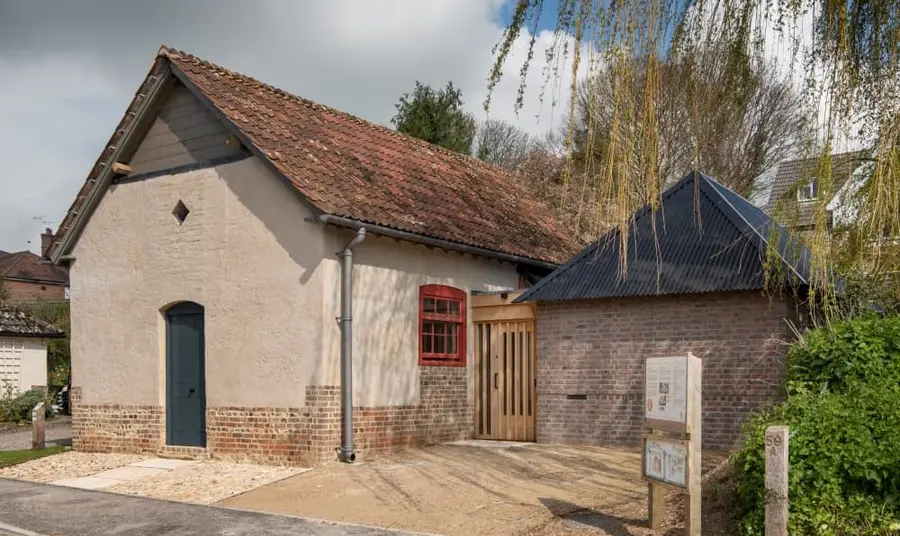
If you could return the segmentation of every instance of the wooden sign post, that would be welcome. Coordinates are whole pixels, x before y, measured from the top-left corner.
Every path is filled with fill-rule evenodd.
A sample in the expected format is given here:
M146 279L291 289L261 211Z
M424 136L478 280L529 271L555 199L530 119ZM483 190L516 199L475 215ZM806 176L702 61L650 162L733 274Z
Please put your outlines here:
M785 426L771 426L766 429L765 436L765 477L766 493L765 532L766 536L788 536L788 513L789 509L788 498L789 439L789 429Z
M44 402L40 402L33 408L32 415L32 430L33 434L32 443L32 449L37 450L45 448L45 415Z
M643 439L642 460L642 476L648 483L648 498L650 527L655 530L661 526L665 515L665 489L674 489L686 494L684 519L686 534L690 536L699 536L701 532L701 421L702 399L702 369L700 359L688 352L687 356L652 358L646 359L645 378L645 421L649 431Z

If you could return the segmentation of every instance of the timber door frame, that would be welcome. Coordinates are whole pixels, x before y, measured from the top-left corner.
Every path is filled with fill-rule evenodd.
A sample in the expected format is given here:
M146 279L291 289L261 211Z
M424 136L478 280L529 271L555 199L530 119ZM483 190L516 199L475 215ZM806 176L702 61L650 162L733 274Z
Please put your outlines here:
M535 442L537 433L536 329L534 304L513 304L512 301L523 291L504 291L489 293L473 293L471 300L472 309L474 358L473 362L474 416L474 437L482 439L524 441Z

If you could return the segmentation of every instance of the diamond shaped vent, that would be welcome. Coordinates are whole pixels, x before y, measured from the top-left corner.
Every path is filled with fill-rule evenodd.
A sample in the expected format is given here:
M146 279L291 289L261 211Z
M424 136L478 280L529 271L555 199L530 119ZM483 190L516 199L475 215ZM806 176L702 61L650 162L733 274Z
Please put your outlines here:
M190 212L184 203L180 199L171 213L179 225L183 224L187 217Z

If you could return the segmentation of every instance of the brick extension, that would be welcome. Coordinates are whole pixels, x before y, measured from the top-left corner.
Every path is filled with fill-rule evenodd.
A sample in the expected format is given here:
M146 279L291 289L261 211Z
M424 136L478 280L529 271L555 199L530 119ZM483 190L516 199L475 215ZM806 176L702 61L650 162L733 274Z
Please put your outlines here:
M724 449L733 447L739 439L740 426L754 409L771 404L779 399L783 368L784 342L793 338L785 319L797 319L793 300L771 300L756 291L738 292L571 302L540 303L537 320L538 346L537 381L538 408L537 437L541 443L636 445L643 431L643 358L684 355L688 350L703 360L703 448ZM587 400L567 399L567 395L587 395Z
M207 409L207 450L201 450L164 446L165 410L159 406L93 405L81 404L81 387L72 387L71 398L73 413L73 446L76 450L96 452L150 452L182 457L208 456L272 464L307 465L335 459L335 452L341 441L340 388L335 386L308 386L305 395L305 406L301 408L246 407L211 407ZM354 408L354 438L359 458L398 448L469 438L472 430L472 406L467 403L467 369L456 367L420 367L420 404L413 406Z

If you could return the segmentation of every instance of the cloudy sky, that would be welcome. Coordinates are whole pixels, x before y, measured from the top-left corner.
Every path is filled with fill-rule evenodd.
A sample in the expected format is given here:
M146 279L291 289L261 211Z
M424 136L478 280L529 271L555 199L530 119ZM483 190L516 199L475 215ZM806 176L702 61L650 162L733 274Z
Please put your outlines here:
M300 95L382 124L390 122L398 96L412 89L415 80L440 87L449 80L462 89L468 108L479 117L485 117L481 104L486 94L486 81L492 62L491 48L499 39L511 7L502 0L330 0L326 2L297 2L289 0L132 0L0 0L0 197L0 250L38 249L40 232L46 225L55 229L145 74L161 44L178 48ZM525 108L517 117L513 109L518 82L517 73L525 54L524 44L513 52L508 75L495 93L490 115L510 120L535 133L543 133L560 121L561 110L549 105L553 93L565 103L566 79L552 84L544 104L539 100L543 51L553 36L544 30L540 40Z

